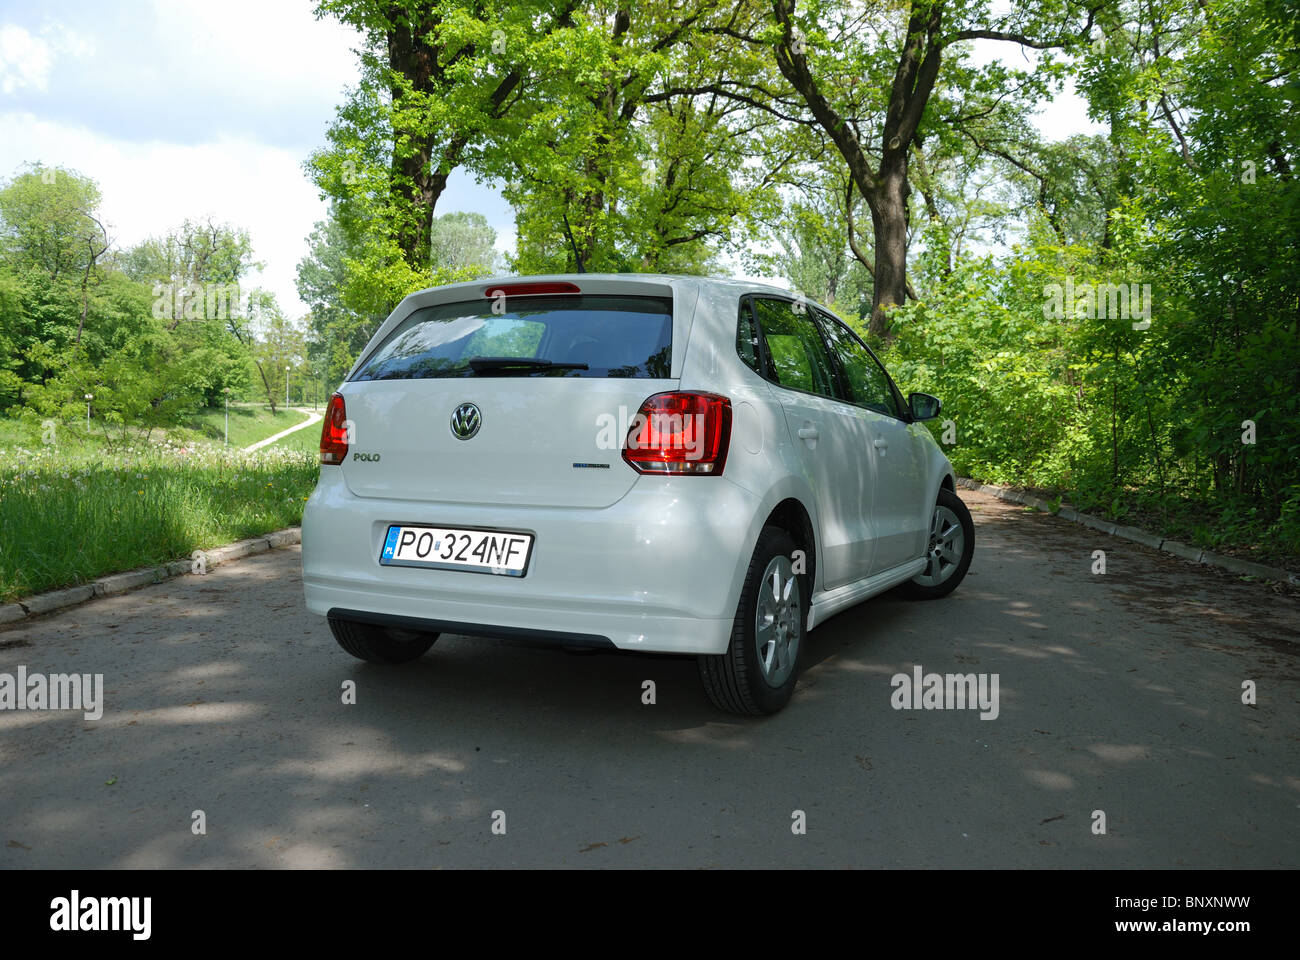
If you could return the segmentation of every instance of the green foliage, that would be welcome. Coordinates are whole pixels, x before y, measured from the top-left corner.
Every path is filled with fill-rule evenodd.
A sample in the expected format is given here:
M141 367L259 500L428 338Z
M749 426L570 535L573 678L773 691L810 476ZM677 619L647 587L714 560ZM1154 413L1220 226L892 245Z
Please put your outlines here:
M496 233L482 214L474 212L450 212L434 218L431 233L431 260L435 268L452 273L468 273L478 276L489 276L495 274L498 257L495 249Z
M1039 209L1023 244L998 260L945 259L952 222L927 227L915 271L923 299L894 313L896 338L884 351L907 388L939 393L956 426L955 465L980 479L1059 489L1078 505L1217 549L1230 547L1272 558L1295 556L1300 546L1300 232L1300 186L1293 169L1300 152L1300 53L1295 44L1295 22L1275 0L1171 2L1113 5L1100 14L1104 35L1078 63L1077 74L1094 116L1107 122L1108 135L1034 147L1010 182ZM1148 309L1118 317L1105 296L1122 283Z
M115 251L98 218L99 190L92 180L72 170L38 167L22 172L0 187L0 411L17 412L30 422L83 422L89 393L93 431L119 445L174 425L200 407L218 404L228 390L237 397L251 385L260 333L251 324L239 285L246 272L256 266L248 233L230 225L186 220L178 229L124 251Z
M28 170L15 176L0 192L0 251L8 263L19 269L29 268L41 271L52 279L79 278L93 258L104 251L103 229L95 217L100 198L98 185L76 172L62 168L31 165Z
M987 259L960 261L943 287L920 303L909 303L893 314L894 339L884 348L883 358L902 390L933 393L944 401L942 418L928 424L942 443L945 420L954 421L956 444L944 447L959 472L985 480L1047 487L1069 484L1079 462L1087 462L1090 446L1085 430L1086 412L1072 379L1070 345L1075 332L1070 325L1044 318L1041 300L1006 282L1001 266Z

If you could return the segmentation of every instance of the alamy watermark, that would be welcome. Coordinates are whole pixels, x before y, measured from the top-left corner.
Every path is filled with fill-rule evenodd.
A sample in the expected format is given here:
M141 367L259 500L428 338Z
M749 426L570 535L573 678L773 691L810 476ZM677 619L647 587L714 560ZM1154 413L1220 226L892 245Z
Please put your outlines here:
M628 407L620 405L617 416L611 413L600 413L596 419L596 447L603 450L618 450L623 448L625 437L628 450L683 449L688 460L700 460L704 453L705 415L652 412L649 416L641 412L630 416Z
M1101 283L1096 284L1086 283L1076 285L1072 277L1067 277L1064 284L1054 283L1045 285L1042 289L1044 299L1043 314L1046 319L1116 319L1133 321L1132 330L1146 330L1151 326L1152 285L1133 283L1123 284Z
M891 687L895 688L891 698L891 706L896 710L981 710L980 720L995 720L1000 713L999 696L999 674L952 674L924 673L921 665L915 665L911 675L903 673L895 674L891 679Z
M58 897L51 900L50 930L57 932L130 932L135 941L149 940L151 935L151 897L98 897L82 896L79 890L73 889L68 897Z
M29 710L82 711L87 721L98 721L103 715L103 674L56 674L28 673L26 666L20 665L15 674L0 673L0 710Z
M233 283L191 283L187 284L157 283L151 290L155 299L152 308L152 314L155 319L200 321L237 319L248 316L248 310L241 296L240 284Z

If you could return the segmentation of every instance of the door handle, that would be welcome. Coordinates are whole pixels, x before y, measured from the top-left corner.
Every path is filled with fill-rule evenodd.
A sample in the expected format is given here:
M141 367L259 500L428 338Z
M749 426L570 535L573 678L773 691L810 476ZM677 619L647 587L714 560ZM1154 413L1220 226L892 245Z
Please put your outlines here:
M886 455L888 444L886 440L878 438L873 441L873 446L876 450L880 451L881 455Z
M800 439L809 440L815 440L819 438L819 433L817 429L814 425L807 423L797 431L797 435Z

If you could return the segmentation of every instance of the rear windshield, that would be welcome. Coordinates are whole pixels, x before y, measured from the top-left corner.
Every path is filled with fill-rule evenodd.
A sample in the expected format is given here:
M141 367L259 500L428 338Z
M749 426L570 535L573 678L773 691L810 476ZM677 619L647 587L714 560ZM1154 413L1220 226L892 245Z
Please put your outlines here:
M621 378L668 378L671 372L672 298L583 295L506 297L504 303L487 299L420 308L398 325L366 359L351 380L355 381L482 376L547 376Z

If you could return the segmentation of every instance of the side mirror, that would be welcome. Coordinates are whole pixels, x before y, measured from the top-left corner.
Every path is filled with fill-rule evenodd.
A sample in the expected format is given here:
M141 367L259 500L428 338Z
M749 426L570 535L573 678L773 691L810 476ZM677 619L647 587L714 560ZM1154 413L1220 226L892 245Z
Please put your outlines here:
M942 409L941 401L932 395L914 392L909 394L908 403L911 414L915 421L924 421L938 418Z

